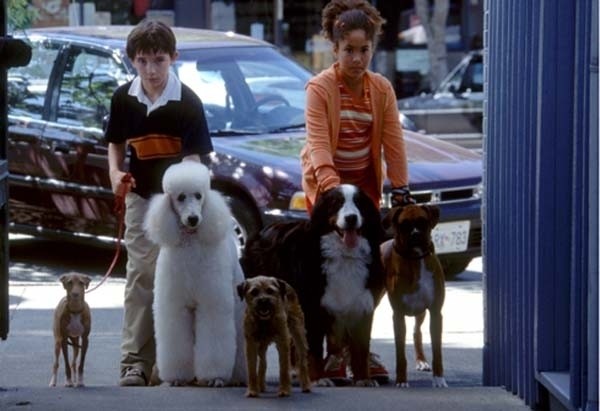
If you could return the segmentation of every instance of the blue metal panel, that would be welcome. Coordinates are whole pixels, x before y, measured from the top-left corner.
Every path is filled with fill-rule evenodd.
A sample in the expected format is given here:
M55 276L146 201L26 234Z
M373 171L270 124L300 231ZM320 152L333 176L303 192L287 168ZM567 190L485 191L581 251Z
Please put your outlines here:
M552 393L552 375L538 378L543 371L562 372L568 377L567 397L558 399L569 408L597 409L598 403L598 260L598 159L597 0L551 0L487 0L484 5L485 82L484 121L484 173L485 195L483 205L485 318L483 382L487 385L501 385L523 398L529 405L537 406L541 389Z
M598 294L599 260L598 252L599 248L598 236L599 222L599 200L598 183L599 171L598 162L599 156L598 137L599 112L598 97L599 84L598 77L599 41L598 37L599 29L598 20L599 12L597 0L587 0L578 11L578 21L590 21L585 27L591 35L589 43L581 47L585 52L589 53L588 57L579 61L589 74L586 88L581 89L583 93L587 90L589 103L587 108L589 133L588 143L588 177L587 208L588 216L587 227L589 227L587 249L588 277L583 279L582 296L587 296L587 306L583 307L587 314L587 324L584 323L582 342L587 348L587 355L581 359L587 366L582 371L582 409L589 411L598 411L599 407L598 350L599 345L598 311L599 303ZM582 117L582 126L586 119Z
M585 402L583 409L590 411L598 411L598 388L600 384L598 380L598 280L598 250L599 246L598 241L598 175L598 114L599 110L598 103L598 90L600 85L598 81L598 0L594 0L586 10L581 10L580 15L585 14L591 9L590 41L589 48L590 52L589 65L590 78L589 85L589 125L590 135L588 151L589 188L588 192L589 216L588 225L589 229L588 242L588 263L587 294L588 298L587 311L588 315L586 340L588 349L587 364L587 381L581 383L587 386L586 395L582 397Z
M540 75L537 153L538 160L537 223L537 246L536 267L538 302L536 309L536 330L539 340L546 342L536 347L537 370L565 371L569 369L569 300L571 257L570 243L572 206L568 189L572 182L572 148L574 55L574 25L563 22L574 22L575 3L571 0L543 1L542 9Z
M570 391L573 395L571 403L578 408L582 406L582 399L587 398L587 385L582 383L582 376L587 373L587 364L584 352L579 349L587 339L587 307L586 278L580 275L586 269L589 258L587 244L589 236L589 227L587 223L589 217L587 201L579 201L585 199L589 184L589 161L588 154L590 137L587 132L589 124L589 105L588 95L590 88L590 77L588 71L584 70L575 75L574 90L576 94L574 110L574 133L573 190L575 194L573 200L574 215L573 216L572 273L571 305L570 356L569 360L571 376ZM591 21L585 17L589 10L589 1L581 1L577 3L576 18L579 23L576 27L575 67L584 67L589 58L588 42L579 40L591 31Z
M486 197L484 204L484 261L486 300L486 344L484 348L484 384L501 385L532 403L535 398L535 390L524 381L532 381L533 363L532 323L533 319L533 256L534 245L529 236L533 229L533 210L535 186L535 121L537 106L537 43L539 23L539 2L495 1L486 4L486 116L484 122L487 133L484 146L486 157L485 175Z

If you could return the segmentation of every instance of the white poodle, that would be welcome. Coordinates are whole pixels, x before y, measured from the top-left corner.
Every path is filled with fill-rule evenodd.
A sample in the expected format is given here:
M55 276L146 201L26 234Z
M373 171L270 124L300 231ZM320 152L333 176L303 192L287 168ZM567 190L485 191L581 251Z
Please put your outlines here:
M199 385L220 386L227 384L242 384L246 382L242 324L243 305L235 297L235 286L245 279L238 261L237 251L233 233L231 212L222 196L211 188L209 170L202 164L195 161L184 161L168 167L162 181L164 194L155 195L152 199L143 224L149 238L160 246L155 275L153 308L156 345L156 362L160 379L174 385L188 384L195 379Z

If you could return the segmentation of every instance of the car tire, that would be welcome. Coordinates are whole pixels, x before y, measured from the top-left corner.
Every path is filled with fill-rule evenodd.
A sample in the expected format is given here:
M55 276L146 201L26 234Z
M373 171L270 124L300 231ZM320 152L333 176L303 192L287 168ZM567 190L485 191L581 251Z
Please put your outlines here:
M238 249L238 257L241 257L244 248L248 240L248 238L258 232L260 225L252 210L252 206L246 201L228 194L223 194L231 210L233 222L233 228L236 240L236 244Z
M444 272L446 280L452 280L458 275L465 271L472 259L472 257L458 256L438 256Z

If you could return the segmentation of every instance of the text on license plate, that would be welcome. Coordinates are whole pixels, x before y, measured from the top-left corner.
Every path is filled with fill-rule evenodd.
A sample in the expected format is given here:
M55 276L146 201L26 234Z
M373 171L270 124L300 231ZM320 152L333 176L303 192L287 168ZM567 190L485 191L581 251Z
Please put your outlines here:
M459 252L467 250L469 237L470 221L464 221L440 223L432 230L432 241L434 241L436 253L439 254Z

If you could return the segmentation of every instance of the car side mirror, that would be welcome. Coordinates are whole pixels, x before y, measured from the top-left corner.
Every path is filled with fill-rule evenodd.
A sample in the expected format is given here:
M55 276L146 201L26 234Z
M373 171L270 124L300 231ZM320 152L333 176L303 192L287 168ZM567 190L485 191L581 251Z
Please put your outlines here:
M0 68L4 68L7 69L12 67L27 66L31 59L32 53L31 48L28 44L21 40L10 37L0 37Z

